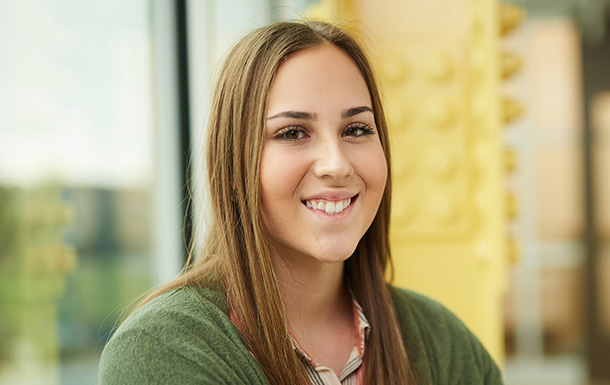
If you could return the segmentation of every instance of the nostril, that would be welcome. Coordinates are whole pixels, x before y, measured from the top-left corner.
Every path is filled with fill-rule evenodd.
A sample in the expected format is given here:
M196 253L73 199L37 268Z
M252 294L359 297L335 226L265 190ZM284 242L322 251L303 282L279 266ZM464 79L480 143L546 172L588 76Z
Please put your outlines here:
M350 162L346 160L341 160L336 158L334 159L324 160L317 163L314 169L315 176L322 177L329 176L335 178L343 178L351 176L353 174L353 170L352 166Z

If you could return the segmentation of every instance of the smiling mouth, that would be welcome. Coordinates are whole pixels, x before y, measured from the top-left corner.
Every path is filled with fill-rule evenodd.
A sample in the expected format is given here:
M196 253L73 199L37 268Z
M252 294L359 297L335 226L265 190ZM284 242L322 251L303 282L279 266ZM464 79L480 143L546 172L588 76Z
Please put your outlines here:
M310 209L325 212L326 214L333 215L339 214L347 208L354 202L358 195L356 195L353 197L341 200L334 201L321 199L316 199L301 201Z

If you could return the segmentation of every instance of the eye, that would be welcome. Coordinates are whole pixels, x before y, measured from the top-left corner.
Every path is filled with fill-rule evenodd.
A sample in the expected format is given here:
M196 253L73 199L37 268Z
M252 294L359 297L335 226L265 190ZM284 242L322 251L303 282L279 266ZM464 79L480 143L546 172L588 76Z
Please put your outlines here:
M344 136L358 137L366 135L370 135L374 134L374 130L368 125L367 124L357 123L358 124L354 124L350 125L344 130L343 135Z
M303 129L299 127L286 127L278 132L273 139L294 141L305 138L307 135Z

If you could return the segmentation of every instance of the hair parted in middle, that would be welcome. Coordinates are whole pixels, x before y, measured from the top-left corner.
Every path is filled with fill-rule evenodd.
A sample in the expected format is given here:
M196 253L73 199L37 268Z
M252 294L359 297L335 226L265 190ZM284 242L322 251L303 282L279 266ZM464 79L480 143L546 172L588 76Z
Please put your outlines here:
M390 152L387 127L377 83L370 63L362 47L344 30L332 24L311 22L280 22L255 30L240 40L227 55L218 75L207 131L206 166L210 192L211 223L201 252L182 275L154 295L184 284L195 285L221 284L256 357L272 385L302 384L306 377L291 344L283 302L271 259L270 238L262 216L260 178L260 164L265 135L266 117L269 92L276 72L285 59L297 52L326 44L335 45L349 55L359 69L368 87L375 121L388 170L387 184L376 216L352 255L345 263L345 282L360 303L371 326L365 357L366 384L402 385L416 382L412 367L404 346L388 286L385 280L386 269L390 267L389 228L391 196Z

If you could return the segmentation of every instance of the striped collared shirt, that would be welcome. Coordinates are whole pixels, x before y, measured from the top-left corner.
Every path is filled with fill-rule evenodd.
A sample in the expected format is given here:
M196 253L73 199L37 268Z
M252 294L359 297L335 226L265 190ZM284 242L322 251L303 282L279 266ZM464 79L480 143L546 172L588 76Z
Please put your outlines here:
M294 348L304 366L310 382L315 385L360 385L364 384L364 374L365 368L363 364L363 360L365 347L365 342L369 332L370 326L360 306L352 294L355 333L357 340L351 351L347 361L342 371L338 376L333 370L327 367L317 364L308 353L303 350L292 334L291 337Z

